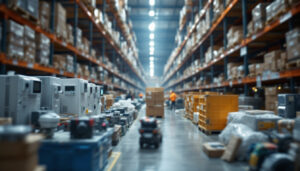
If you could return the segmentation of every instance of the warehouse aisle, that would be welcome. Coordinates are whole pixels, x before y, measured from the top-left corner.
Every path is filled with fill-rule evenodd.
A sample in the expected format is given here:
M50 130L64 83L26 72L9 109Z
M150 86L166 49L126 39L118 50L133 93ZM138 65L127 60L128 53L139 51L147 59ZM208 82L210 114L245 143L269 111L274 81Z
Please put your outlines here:
M160 121L163 134L163 142L159 149L139 149L139 135L138 131L139 125L139 120L137 119L125 136L114 150L114 152L119 152L121 153L120 157L113 167L112 171L180 171L187 170L191 171L208 170L226 170L230 171L235 170L246 170L245 164L239 163L229 164L218 159L209 159L202 151L202 142L212 141L218 137L216 135L208 137L200 132L195 125L180 115L170 111L169 109L165 111L166 118ZM140 112L140 117L145 115L145 105Z

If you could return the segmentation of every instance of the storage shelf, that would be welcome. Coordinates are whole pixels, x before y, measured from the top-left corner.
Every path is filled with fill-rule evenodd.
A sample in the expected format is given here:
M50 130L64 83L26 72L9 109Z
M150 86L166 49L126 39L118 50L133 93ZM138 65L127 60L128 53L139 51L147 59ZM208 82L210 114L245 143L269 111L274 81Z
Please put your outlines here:
M183 89L178 90L178 92L191 91L202 90L214 88L229 87L238 86L246 84L254 84L258 82L259 81L261 81L261 83L270 82L285 79L295 77L300 77L300 69L293 69L295 70L290 70L286 71L269 73L267 74L263 74L262 76L250 77L246 77L239 79L229 81L225 81L221 83L217 83L193 88Z
M105 28L103 24L99 22L99 23L96 22L91 13L85 5L81 1L77 0L72 0L75 1L89 19L95 26L98 30L100 34L101 33L110 44L122 58L127 64L132 71L138 76L141 81L145 84L145 80L143 78L134 68L131 63L126 57L126 56L122 51L120 47L118 45L114 40L110 34Z
M205 12L209 7L212 2L212 0L209 0L204 7L198 19L194 24L191 29L185 37L183 42L181 43L177 52L174 58L167 62L166 67L167 68L166 71L168 71L170 68L172 64L176 59L179 55L187 42L187 41L191 36L194 31L195 31L197 26L202 18L204 17L205 13ZM167 72L164 75L165 77L167 73Z
M127 91L128 90L119 86L119 85L107 83L101 81L97 81L94 79L90 79L86 77L82 76L69 72L68 72L61 70L56 69L52 67L45 66L35 63L31 63L23 61L12 59L7 59L5 55L6 54L1 53L0 56L0 62L4 64L13 66L23 68L30 70L38 71L50 74L53 74L66 77L75 78L79 78L87 80L96 84L105 85L106 85L113 88L119 89L125 91Z
M39 33L43 34L47 37L54 43L66 49L67 50L72 52L76 54L79 60L88 61L95 65L103 67L106 70L112 74L120 78L135 87L141 90L143 90L142 88L137 86L134 82L115 72L110 69L105 65L97 60L93 58L88 54L86 54L80 51L75 47L71 44L67 43L59 38L54 34L44 30L39 26L28 20L22 17L17 13L10 9L5 6L7 5L0 5L0 12L4 14L7 18L7 19L11 19L23 25L29 26L32 29ZM56 70L53 68L46 67L38 64L29 64L23 62L19 62L18 61L16 66L24 67L30 69L49 73L56 74L69 77L75 77L75 75L73 74L60 71ZM2 54L1 57L1 61L3 64L7 64L11 65L15 63L16 63L16 60L7 60L4 54ZM106 34L105 30L103 30L103 33ZM117 89L121 89L120 87Z
M196 72L184 77L168 86L166 87L169 88L181 82L194 76L198 74L204 70L209 68L225 58L225 57L230 55L236 52L242 48L248 45L257 39L261 37L272 30L280 25L295 15L300 13L300 4L298 4L290 9L289 11L278 19L269 24L266 25L263 30L255 34L250 37L243 39L240 44L226 50L224 53L217 57L212 61L204 66L197 69ZM184 59L182 63L164 80L163 85L179 70L188 59L196 50L208 37L222 20L233 6L237 3L236 1L232 1L232 2L222 14L217 21L210 30L199 43L196 44L196 45Z

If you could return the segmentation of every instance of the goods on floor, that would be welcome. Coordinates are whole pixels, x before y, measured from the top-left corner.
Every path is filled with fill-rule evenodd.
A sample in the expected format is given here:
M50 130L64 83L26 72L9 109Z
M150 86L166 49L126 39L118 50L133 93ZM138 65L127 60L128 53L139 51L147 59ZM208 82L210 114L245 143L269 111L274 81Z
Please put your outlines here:
M296 111L300 111L300 95L298 94L278 94L278 115L282 117L289 118L295 118L296 116Z
M222 156L221 159L226 161L230 162L234 161L237 154L239 148L242 142L242 139L240 137L232 136L230 139L230 140L227 146L226 147L225 151Z
M148 87L150 88L146 88L146 106L147 104L146 111L146 115L148 116L159 117L163 118L164 116L164 88L152 88Z
M226 125L227 117L228 113L238 111L238 96L236 95L214 95L208 94L210 95L200 95L199 98L199 103L197 104L197 108L199 112L199 120L198 124L199 128L204 130L207 131L220 131L224 129Z
M122 126L120 125L114 125L114 131L112 135L112 145L117 145L119 143L122 132Z
M219 142L206 142L208 143L204 143L202 146L203 151L207 154L208 157L214 158L218 158L222 156L225 150L225 146Z

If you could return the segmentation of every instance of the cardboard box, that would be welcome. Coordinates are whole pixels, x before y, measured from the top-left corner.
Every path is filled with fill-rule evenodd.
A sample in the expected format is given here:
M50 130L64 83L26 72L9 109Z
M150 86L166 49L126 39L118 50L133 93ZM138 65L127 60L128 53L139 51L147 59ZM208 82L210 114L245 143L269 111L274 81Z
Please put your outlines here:
M66 17L66 11L60 3L56 3L55 6L55 13L54 17L55 23L55 32L57 36L63 38L65 41L67 38L67 34Z
M160 87L147 87L146 90L146 92L164 92L164 88Z
M288 60L292 60L298 58L300 58L300 44L298 44L292 47L287 49L287 56Z
M0 162L0 170L7 171L33 171L36 167L38 164L38 156L37 154L33 154L33 155L23 158L11 158L1 159Z
M164 105L160 105L148 106L147 104L146 111L146 116L155 116L164 117Z
M0 125L11 125L12 123L12 118L9 117L9 118L0 117Z
M218 158L222 156L225 150L225 146L222 144L218 142L208 142L203 144L202 148L204 152L209 157L214 158Z
M232 136L232 137L229 142L227 146L226 145L226 149L221 158L223 159L221 160L224 160L228 162L230 162L234 161L238 150L242 142L242 139L240 137Z
M50 4L48 2L44 1L40 1L39 4L39 16L40 26L45 29L49 29L50 23Z
M265 93L266 97L268 95L273 95L277 96L278 92L278 91L277 87L265 87L264 91L265 89Z

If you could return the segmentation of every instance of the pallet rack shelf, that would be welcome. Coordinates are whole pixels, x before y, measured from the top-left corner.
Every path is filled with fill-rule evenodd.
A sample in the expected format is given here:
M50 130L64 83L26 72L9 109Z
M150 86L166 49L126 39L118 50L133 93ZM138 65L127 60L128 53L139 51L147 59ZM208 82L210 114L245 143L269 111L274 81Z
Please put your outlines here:
M50 32L43 29L38 25L27 19L22 17L21 15L10 9L4 4L0 4L0 13L2 13L4 18L4 24L6 20L11 19L15 21L20 24L28 26L36 32L44 35L49 38L52 43L53 43L55 47L58 47L67 51L74 53L75 57L75 61L79 60L88 62L91 65L97 66L101 66L111 74L121 79L139 91L143 91L143 88L135 83L135 82L112 70L104 64L99 60L92 58L90 54L87 54L79 50L74 46L59 38L53 33ZM40 65L36 63L29 63L21 61L8 59L4 53L2 53L1 56L1 71L6 70L4 65L8 65L17 67L21 67L27 69L34 70L50 74L56 74L61 76L72 77L76 77L83 78L74 73L65 72L61 70L60 71L53 68ZM145 83L143 79L139 73L134 69L129 61L125 58L125 54L122 53L121 49L117 45L117 43L113 41L112 37L107 30L105 30L104 26L99 23L96 23L94 19L92 18L92 14L88 11L87 7L79 0L74 1L86 14L95 25L98 29L98 30L116 51L124 60L131 69L143 83ZM127 91L128 89L119 86L114 84L109 84L102 81L96 81L88 78L84 78L95 83L100 84L106 85L120 90ZM2 43L2 51L5 52L5 44L6 43ZM5 42L5 34L2 38ZM53 56L53 50L51 54Z
M175 86L180 84L198 75L206 70L212 69L218 65L224 63L224 72L225 74L227 69L226 65L228 61L229 55L231 59L235 59L240 58L238 53L249 46L266 37L267 34L271 34L271 30L272 31L282 26L282 24L287 22L300 13L300 3L294 5L282 15L275 20L270 23L266 24L264 28L260 31L250 36L245 36L239 44L227 49L222 53L216 57L210 62L197 67L192 73L183 76L180 71L187 64L192 56L194 60L194 56L200 47L200 60L201 58L201 47L205 41L209 41L214 31L216 31L218 26L222 22L227 28L227 24L223 22L227 16L234 7L238 4L242 4L243 7L247 4L247 0L242 0L242 2L237 0L233 0L226 6L224 6L224 10L218 18L212 23L210 28L201 38L196 44L194 44L182 59L179 65L174 68L170 73L171 66L182 51L188 40L196 29L196 27L202 17L204 17L205 11L210 9L209 6L212 5L211 1L207 1L206 5L201 11L199 19L195 21L195 23L186 36L184 40L180 45L174 57L170 57L170 58L165 69L165 78L162 83L162 84L167 90L172 88L175 89ZM227 81L216 84L212 83L208 85L192 88L179 89L178 92L187 91L201 90L208 89L212 89L224 87L231 87L236 85L240 85L255 84L257 78L252 78L248 76L248 71L243 78L239 80ZM277 77L273 79L263 79L262 82L268 82L272 80L283 80L289 78L300 77L298 68L297 70L291 70L279 72L277 73ZM247 27L247 19L245 12L247 10L242 8L242 18L244 31L245 33L245 27ZM176 74L178 77L178 71L182 78L178 79L174 79ZM224 29L224 35L227 31ZM213 37L212 39L210 41L213 41Z

